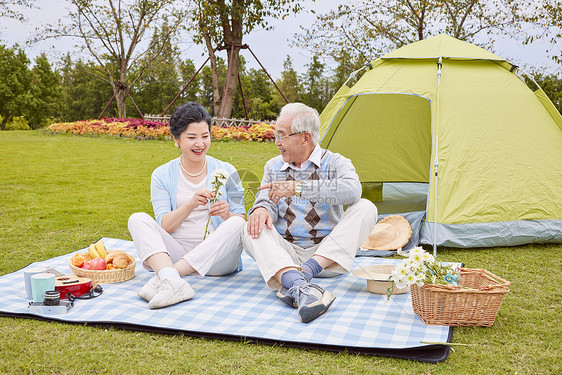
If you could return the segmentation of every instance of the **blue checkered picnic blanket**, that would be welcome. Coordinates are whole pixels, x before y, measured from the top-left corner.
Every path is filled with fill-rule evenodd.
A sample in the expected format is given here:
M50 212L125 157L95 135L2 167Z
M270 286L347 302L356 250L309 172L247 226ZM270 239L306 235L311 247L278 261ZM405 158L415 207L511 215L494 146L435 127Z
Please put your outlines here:
M109 250L122 249L136 256L137 262L135 277L128 281L112 284L103 284L104 293L100 297L89 300L77 300L74 306L66 314L48 315L36 315L36 317L68 322L131 325L144 329L162 329L171 331L199 333L204 336L241 337L289 343L303 343L331 347L403 349L428 346L424 342L446 342L451 339L450 327L425 325L412 309L410 293L392 296L387 302L386 296L368 293L366 286L366 281L349 274L336 277L315 279L316 283L335 294L337 298L328 312L309 324L299 323L297 311L281 302L265 284L254 261L245 254L242 257L244 267L243 271L224 277L187 278L196 293L193 299L164 309L150 310L146 302L137 296L137 292L153 274L141 267L133 242L118 239L102 238ZM0 277L0 314L29 316L24 284L23 269ZM26 267L51 267L63 273L71 273L67 263L72 253L48 260L31 264ZM375 264L386 264L400 262L396 259L357 257L355 267L363 267Z

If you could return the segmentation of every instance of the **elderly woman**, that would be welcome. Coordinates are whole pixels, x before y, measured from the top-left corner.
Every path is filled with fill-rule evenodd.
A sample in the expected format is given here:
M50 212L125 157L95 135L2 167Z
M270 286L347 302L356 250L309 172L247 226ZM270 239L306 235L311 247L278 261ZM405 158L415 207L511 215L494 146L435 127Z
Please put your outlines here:
M206 275L216 276L229 274L237 270L242 249L240 232L245 222L243 190L235 168L230 164L206 155L211 143L211 119L204 107L197 103L189 102L176 109L170 118L169 127L176 146L182 151L179 157L155 169L151 178L151 199L156 220L145 213L135 213L129 218L128 227L143 265L147 269L156 273L137 294L147 301L151 309L166 307L192 298L195 292L183 277L191 274L202 277ZM208 204L216 196L213 192L217 174L228 175L218 192L218 201Z

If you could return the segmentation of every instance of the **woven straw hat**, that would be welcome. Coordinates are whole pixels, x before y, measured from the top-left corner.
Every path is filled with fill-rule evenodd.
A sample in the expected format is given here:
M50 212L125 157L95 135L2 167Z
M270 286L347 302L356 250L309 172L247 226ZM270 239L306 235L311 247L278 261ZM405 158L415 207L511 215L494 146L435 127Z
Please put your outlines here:
M375 226L373 230L361 247L364 249L373 250L397 250L407 244L411 236L412 232L410 224L403 216L397 215L390 215L380 220Z
M352 274L357 277L362 278L367 280L367 288L369 292L379 294L387 294L387 289L392 287L392 294L400 294L405 293L409 290L408 286L400 289L396 287L395 283L392 281L388 281L389 278L396 265L392 264L385 264L381 265L374 265L365 267L357 268L352 271Z

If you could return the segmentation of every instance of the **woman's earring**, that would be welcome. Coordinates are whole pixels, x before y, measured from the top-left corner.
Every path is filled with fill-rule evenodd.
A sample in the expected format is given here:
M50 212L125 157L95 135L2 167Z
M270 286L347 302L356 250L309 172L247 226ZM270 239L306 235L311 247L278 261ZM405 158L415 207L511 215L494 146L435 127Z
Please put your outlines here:
M180 146L176 143L175 142L175 147L179 147Z

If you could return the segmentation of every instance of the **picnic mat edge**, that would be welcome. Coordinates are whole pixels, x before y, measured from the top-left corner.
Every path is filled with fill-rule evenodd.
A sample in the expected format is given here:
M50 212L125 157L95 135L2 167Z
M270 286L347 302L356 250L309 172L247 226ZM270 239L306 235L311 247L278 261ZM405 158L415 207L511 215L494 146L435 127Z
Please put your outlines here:
M352 354L373 355L404 359L430 363L438 363L446 360L450 352L450 345L439 345L435 344L417 347L397 349L391 349L371 347L359 347L300 342L276 340L258 337L237 336L237 335L174 329L122 322L100 321L96 322L82 321L71 321L27 313L7 313L0 310L0 317L7 317L31 319L43 321L51 321L66 324L95 326L96 327L114 328L133 331L162 334L181 334L193 337L197 337L230 341L241 341L274 346L280 346L304 349L322 350L333 352L347 352ZM450 327L447 343L452 342L453 331L454 327Z
M242 335L229 333L207 332L171 327L148 325L115 320L99 320L93 321L76 319L72 320L61 318L57 316L49 316L9 311L0 311L0 316L24 318L75 324L85 324L95 326L108 326L123 329L157 333L176 334L180 333L185 335L235 341L246 340L256 343L300 348L317 349L335 352L346 351L350 353L377 355L435 363L444 361L448 356L450 349L450 345L425 345L400 348L392 348L365 346L341 345L330 343L311 342L294 340L275 339L250 335ZM452 342L453 327L449 327L446 343ZM130 242L125 240L113 239L104 237L104 240ZM0 277L5 277L22 271L20 269ZM46 260L47 261L61 257L65 257L74 252ZM445 342L443 339L438 342Z

